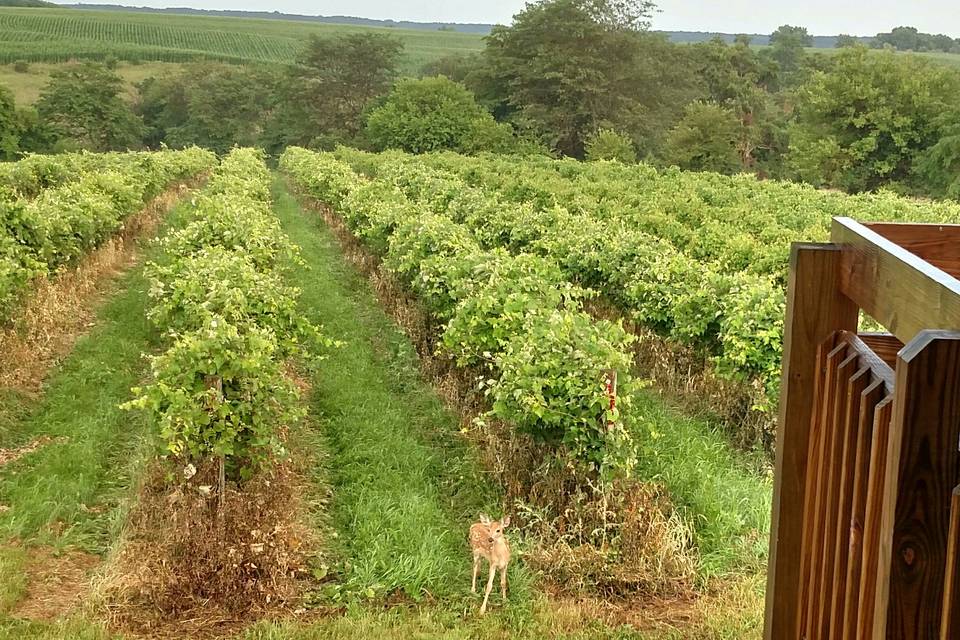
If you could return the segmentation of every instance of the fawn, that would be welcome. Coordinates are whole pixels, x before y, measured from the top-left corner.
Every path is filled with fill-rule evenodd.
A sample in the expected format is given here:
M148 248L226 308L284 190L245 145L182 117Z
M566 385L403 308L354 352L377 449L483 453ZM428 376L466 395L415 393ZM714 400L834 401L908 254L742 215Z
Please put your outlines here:
M480 616L485 614L490 593L492 589L496 570L499 569L501 573L501 594L505 600L507 592L507 567L510 560L510 549L508 540L503 536L503 529L509 525L511 517L507 516L498 521L493 521L485 514L480 513L480 522L472 524L469 531L469 541L472 549L474 562L471 592L476 593L476 583L481 557L486 558L489 564L489 575L484 598L480 611Z

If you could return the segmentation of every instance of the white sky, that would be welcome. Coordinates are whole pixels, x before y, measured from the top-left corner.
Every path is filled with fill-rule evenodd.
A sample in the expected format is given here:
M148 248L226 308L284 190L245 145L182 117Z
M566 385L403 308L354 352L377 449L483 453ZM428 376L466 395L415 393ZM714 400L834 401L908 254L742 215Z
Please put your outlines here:
M659 12L654 19L654 29L762 33L770 33L782 24L805 25L812 34L823 35L849 33L855 35L872 35L902 25L915 26L923 31L960 37L960 13L955 0L922 0L914 2L901 0L816 0L765 2L761 0L658 0ZM186 6L197 8L277 11L313 15L347 15L381 19L456 22L509 23L512 15L521 10L525 4L523 0L373 0L328 0L321 2L302 0L90 0L90 2L159 7ZM84 0L59 0L66 3Z

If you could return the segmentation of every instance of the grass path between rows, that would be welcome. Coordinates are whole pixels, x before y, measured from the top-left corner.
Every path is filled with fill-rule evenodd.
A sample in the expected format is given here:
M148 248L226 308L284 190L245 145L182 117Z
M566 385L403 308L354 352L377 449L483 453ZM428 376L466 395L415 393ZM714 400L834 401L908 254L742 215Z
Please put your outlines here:
M499 514L501 507L495 483L485 476L465 440L459 436L459 420L419 376L416 353L408 339L380 307L366 279L345 261L335 238L315 213L304 212L278 179L275 185L275 209L286 232L301 249L306 266L295 269L292 282L300 288L303 313L344 345L332 351L316 372L310 408L328 446L329 480L333 487L332 520L347 564L342 576L347 595L384 595L401 591L412 599L454 599L468 589L472 563L466 540L467 529L481 511ZM518 600L525 589L522 569L516 566L510 571Z
M41 438L52 438L33 452L0 468L0 579L0 637L24 637L29 627L5 618L26 591L24 547L50 546L53 553L76 549L102 556L112 547L122 527L136 481L151 451L151 425L142 413L122 410L118 406L131 398L130 388L143 379L148 365L142 355L155 349L157 338L145 318L148 285L141 266L156 253L152 246L142 252L137 265L109 284L91 330L77 341L72 351L52 373L39 397L33 399L4 389L0 413L0 447L13 449ZM167 226L183 219L188 205L178 205L168 215Z

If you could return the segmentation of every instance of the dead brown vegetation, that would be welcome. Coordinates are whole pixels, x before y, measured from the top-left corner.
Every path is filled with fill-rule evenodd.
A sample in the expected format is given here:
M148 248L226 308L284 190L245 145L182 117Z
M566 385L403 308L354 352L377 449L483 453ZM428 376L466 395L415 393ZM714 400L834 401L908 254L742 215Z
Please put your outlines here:
M218 491L219 465L214 461L184 475L184 468L174 471L170 462L158 461L148 473L118 549L97 589L97 601L112 627L140 636L159 637L215 636L236 631L256 618L288 614L298 606L310 552L317 542L307 524L302 496L307 492L293 461L278 459L241 485L227 483L222 494Z
M37 280L11 324L0 328L0 386L31 392L37 392L48 373L72 348L79 336L86 332L92 324L97 306L113 281L138 260L140 240L153 236L165 215L187 191L206 179L199 178L193 181L173 186L155 198L139 212L126 219L121 230L90 253L77 265L60 271L51 277Z

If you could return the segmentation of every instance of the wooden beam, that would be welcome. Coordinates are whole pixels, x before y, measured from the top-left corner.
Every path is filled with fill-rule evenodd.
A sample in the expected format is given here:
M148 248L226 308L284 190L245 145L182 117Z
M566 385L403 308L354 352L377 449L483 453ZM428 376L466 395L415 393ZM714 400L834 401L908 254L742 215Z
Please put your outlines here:
M784 340L783 376L776 446L775 478L766 602L765 635L766 640L783 640L796 637L801 579L805 577L800 575L802 537L804 529L804 503L813 402L817 348L836 330L856 331L859 308L839 290L841 251L831 244L797 244L792 245Z
M923 331L903 349L897 365L883 510L881 521L881 545L876 612L886 612L874 629L874 640L939 640L953 490L960 480L960 332Z
M960 330L960 280L935 267L874 231L848 218L834 218L831 239L841 247L840 289L842 294L855 302L869 315L886 327L905 344L925 329Z
M906 223L872 223L864 225L899 246L955 277L960 277L960 225Z

